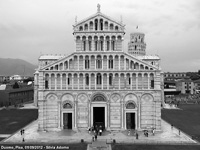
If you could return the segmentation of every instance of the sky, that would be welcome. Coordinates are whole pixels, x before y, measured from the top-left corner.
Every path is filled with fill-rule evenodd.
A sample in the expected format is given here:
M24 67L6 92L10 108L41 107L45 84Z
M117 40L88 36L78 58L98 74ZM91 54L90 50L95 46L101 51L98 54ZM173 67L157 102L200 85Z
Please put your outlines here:
M75 50L75 44L73 34L73 26L75 23L75 18L77 15L77 21L80 21L96 13L98 2L101 6L101 12L106 15L120 22L121 17L125 25L124 50L127 53L127 45L129 41L131 33L136 31L136 26L138 26L141 32L145 33L146 51L147 55L158 55L161 59L161 65L163 72L179 72L198 71L200 68L200 0L0 0L0 58L17 58L22 59L37 65L39 56L42 54L55 54L60 55L73 53Z

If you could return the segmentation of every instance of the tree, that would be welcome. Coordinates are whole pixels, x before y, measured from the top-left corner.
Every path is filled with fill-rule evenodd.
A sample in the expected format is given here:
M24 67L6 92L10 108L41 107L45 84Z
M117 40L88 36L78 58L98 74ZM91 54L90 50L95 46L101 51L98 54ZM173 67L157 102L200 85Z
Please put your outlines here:
M15 89L19 88L19 85L16 81L14 85L13 84L13 89Z

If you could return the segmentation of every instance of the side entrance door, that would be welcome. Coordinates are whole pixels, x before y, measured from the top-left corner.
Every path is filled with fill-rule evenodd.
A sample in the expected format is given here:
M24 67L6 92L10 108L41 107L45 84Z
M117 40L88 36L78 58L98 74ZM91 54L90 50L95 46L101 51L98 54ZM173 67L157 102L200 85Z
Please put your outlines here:
M135 129L135 113L126 113L126 128L129 129Z
M72 129L72 113L63 113L63 129Z

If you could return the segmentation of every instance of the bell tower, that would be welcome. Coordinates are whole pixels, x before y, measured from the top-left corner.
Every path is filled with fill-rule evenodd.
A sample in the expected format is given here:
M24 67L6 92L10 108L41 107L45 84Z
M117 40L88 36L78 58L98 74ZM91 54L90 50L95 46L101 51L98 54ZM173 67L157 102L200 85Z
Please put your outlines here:
M142 56L146 55L146 43L144 42L145 34L140 32L133 32L135 33L131 33L130 36L130 42L128 44L128 53L135 56Z

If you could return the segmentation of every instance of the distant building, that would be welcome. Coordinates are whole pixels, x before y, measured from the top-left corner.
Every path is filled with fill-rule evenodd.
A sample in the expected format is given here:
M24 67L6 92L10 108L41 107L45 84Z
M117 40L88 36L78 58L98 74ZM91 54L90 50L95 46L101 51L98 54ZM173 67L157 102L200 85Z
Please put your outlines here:
M192 81L194 82L195 90L196 93L200 93L200 79L198 80Z
M189 76L187 76L186 72L175 72L177 73L173 72L165 72L164 75L164 79L169 81L170 80L176 80L174 81L181 79L189 79Z
M0 75L0 83L3 83L5 81L9 81L10 80L10 76L8 76Z
M177 95L181 93L181 91L176 88L176 81L171 80L167 81L165 79L164 84L164 95L167 96L172 96Z
M194 82L190 79L183 80L185 79L181 80L180 80L176 82L176 87L177 91L181 91L182 94L195 94L195 87Z
M28 86L21 88L13 89L11 85L3 85L0 91L0 107L5 106L6 106L21 104L21 103L33 101L33 86Z
M10 77L10 80L22 80L24 78L20 75L14 75Z

